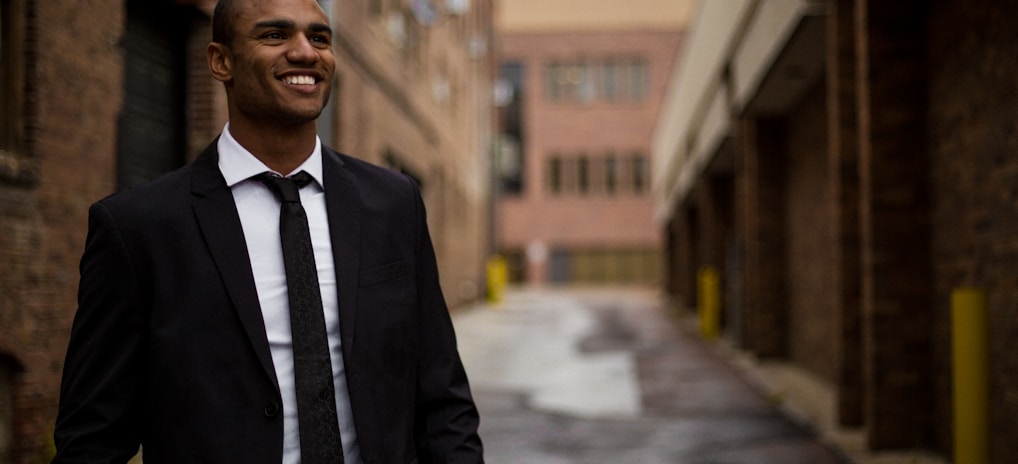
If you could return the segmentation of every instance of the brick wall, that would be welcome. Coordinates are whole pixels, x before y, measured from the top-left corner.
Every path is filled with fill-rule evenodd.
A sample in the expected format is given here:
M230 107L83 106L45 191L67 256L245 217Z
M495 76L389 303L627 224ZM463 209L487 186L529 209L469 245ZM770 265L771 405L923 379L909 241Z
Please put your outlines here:
M861 0L856 5L859 22L857 31L859 62L860 164L862 270L863 352L867 354L864 365L867 392L866 417L868 443L875 449L922 446L928 443L931 429L930 360L931 334L929 233L926 134L926 108L925 25L924 2L884 2L877 0Z
M668 291L678 309L690 309L696 307L696 273L699 266L697 255L698 221L696 209L679 204L673 214L669 229L670 239L666 277L668 281Z
M869 449L928 448L950 457L953 439L952 414L950 296L952 289L968 285L984 290L988 297L990 325L990 425L991 462L1018 462L1012 437L1018 435L1018 362L1010 349L1018 328L1018 157L1018 79L1018 28L1018 5L990 1L926 1L828 0L826 81L798 108L776 120L742 115L736 131L735 228L742 251L741 330L733 334L741 346L761 356L783 356L837 384L839 424L862 427ZM671 218L671 288L680 293L689 258L713 260L715 245L696 236L714 230L692 220L716 203L699 190ZM697 190L711 182L699 179Z
M730 174L723 175L704 176L694 192L697 208L699 213L698 230L698 261L701 266L710 266L719 271L724 269L727 261L728 245L733 226L732 208L733 194L733 180Z
M4 336L0 338L0 354L8 356L22 369L15 375L13 397L13 463L39 463L46 455L55 417L61 365L75 303L77 265L84 239L87 204L113 190L116 134L115 122L121 96L122 63L118 40L123 27L122 4L116 0L28 2L27 31L25 47L27 91L24 112L27 135L22 156L35 166L34 183L0 182L0 327L4 327Z
M990 347L991 462L1018 462L1018 454L1012 440L1018 433L1018 360L1013 352L1013 341L1018 330L1018 226L1018 121L1018 82L1013 78L1018 72L1018 29L1014 28L1018 7L1013 2L980 1L936 3L930 13L928 53L930 60L929 148L933 166L931 174L933 248L935 285L933 293L935 357L935 432L939 449L949 450L951 441L951 393L949 299L952 288L971 285L987 292L989 302Z
M784 202L784 170L787 147L786 129L782 121L767 119L744 119L740 126L740 146L736 171L736 232L743 251L742 270L742 314L738 344L762 357L785 357L788 351L787 337L788 329L786 266L786 210Z
M822 79L804 98L803 102L787 115L788 147L784 201L787 209L786 222L787 269L789 360L831 382L836 378L836 364L830 361L835 358L835 319L830 311L834 305L832 253L834 246L833 215L827 156L825 90Z
M835 357L837 368L836 410L838 423L845 426L859 426L863 424L863 369L860 271L859 216L858 115L856 74L855 0L830 0L828 4L826 65L829 175L833 213L832 279L831 288L834 297L830 312L835 322Z

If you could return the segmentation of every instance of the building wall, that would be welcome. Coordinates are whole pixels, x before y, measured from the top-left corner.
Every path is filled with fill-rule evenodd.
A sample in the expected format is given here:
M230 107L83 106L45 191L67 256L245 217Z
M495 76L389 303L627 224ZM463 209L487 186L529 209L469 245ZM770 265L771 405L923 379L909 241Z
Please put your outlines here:
M615 194L594 187L586 194L568 188L556 194L550 185L550 159L556 156L573 163L581 156L587 156L593 163L610 153L622 162L638 155L649 165L650 137L673 58L681 37L680 31L551 32L506 34L501 37L501 59L503 63L521 63L524 68L522 95L523 138L522 142L523 190L518 194L504 193L499 196L498 242L504 250L543 249L553 253L619 252L641 262L637 267L657 269L660 232L653 225L648 173L642 191L621 183ZM553 101L548 94L548 66L554 62L569 63L585 60L594 64L606 59L625 59L640 58L646 65L648 84L645 97L636 101ZM548 259L531 261L529 282L541 282L550 278ZM659 273L654 272L635 279L643 281L655 281ZM598 175L596 168L592 168L592 176Z
M123 27L120 2L107 0L80 1L22 1L24 15L13 19L24 25L22 83L25 97L21 108L3 108L4 118L14 115L21 121L22 138L17 146L2 153L4 172L0 179L0 328L0 356L13 366L11 463L39 462L46 457L55 417L62 361L75 304L77 265L85 235L87 204L113 190L117 115L121 96L122 59L117 41Z
M731 333L738 344L764 358L781 358L788 355L788 284L786 278L787 259L786 226L787 207L785 199L787 144L787 130L785 121L771 118L746 118L738 125L740 130L735 188L737 195L735 233L740 255L741 303L738 330Z
M968 2L935 2L930 11L927 51L930 58L929 143L932 164L931 175L934 275L933 301L935 353L935 418L937 442L946 450L951 440L951 395L949 302L952 289L968 285L985 291L989 303L990 347L991 462L1018 461L1018 454L1008 437L1018 436L1018 363L1010 349L1018 331L1018 321L1013 314L1018 305L1018 162L1018 117L1013 110L1018 104L1018 83L1012 78L1018 70L1018 34L1013 25L1018 16L1016 5L987 1Z
M735 308L739 325L726 327L727 335L758 356L783 358L835 388L837 423L863 431L866 446L874 450L924 448L948 458L953 453L951 291L965 286L986 292L989 318L989 421L990 463L1018 460L1009 438L1016 434L1016 364L1007 349L1017 330L1013 309L1018 301L1015 182L1016 104L1018 85L1014 82L1018 7L989 1L885 2L878 0L827 0L823 9L811 9L817 2L764 2L737 11L710 3L698 18L713 20L702 35L693 26L689 43L720 35L736 41L721 47L716 41L682 54L719 65L676 85L716 81L719 87L671 89L668 115L697 101L687 118L672 117L659 127L657 156L677 167L673 175L659 177L661 226L669 231L669 289L683 302L691 299L688 255L711 256L713 246L698 237L707 229L688 227L689 218L703 213L702 188L714 182L710 165L727 156L716 140L735 140L735 230L742 269ZM821 23L810 21L811 15L828 15L813 43L826 41L823 74L803 92L772 93L774 79L785 84L808 74L796 57L809 57L796 35ZM796 26L791 34L770 34L746 46L740 37L781 22ZM745 106L731 100L727 85L746 90ZM745 85L744 73L762 77L760 86ZM752 49L774 50L768 57L750 57ZM724 118L708 119L713 108L725 108ZM758 63L764 68L747 70L736 63ZM781 18L768 16L784 6ZM767 100L767 112L754 104Z
M415 178L422 187L445 295L454 307L478 297L483 288L483 263L492 246L488 239L488 158L492 125L491 96L494 75L493 8L491 0L473 1L469 10L461 15L444 14L434 25L424 26L414 17L409 1L375 2L366 0L335 2L337 70L334 146L348 154L403 171ZM372 3L383 5L373 11Z
M864 407L868 444L875 449L929 445L932 426L931 349L937 341L930 337L932 314L931 274L928 171L930 164L926 142L927 81L926 54L924 49L926 2L887 3L865 0L856 2L856 26L858 70L857 79L860 122L859 128L861 261L864 373L868 395Z
M819 81L800 105L787 116L788 148L784 202L787 209L785 232L787 248L786 277L788 296L788 330L789 358L825 380L832 381L836 378L834 342L835 318L831 315L833 272L830 251L833 247L833 225L826 139L826 111L823 81Z
M541 30L555 30L559 31L592 29L607 30L613 29L618 30L631 29L634 23L659 29L672 29L681 28L687 21L691 13L693 2L670 0L638 0L634 3L621 2L614 0L503 0L498 4L498 29L503 32L512 33Z

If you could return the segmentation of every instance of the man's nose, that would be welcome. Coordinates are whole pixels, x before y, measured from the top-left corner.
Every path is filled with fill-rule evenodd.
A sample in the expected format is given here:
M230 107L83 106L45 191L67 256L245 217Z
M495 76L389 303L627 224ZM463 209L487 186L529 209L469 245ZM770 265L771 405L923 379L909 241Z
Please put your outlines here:
M308 36L302 33L299 33L294 35L287 53L287 57L290 61L303 63L316 61L318 58L318 53Z

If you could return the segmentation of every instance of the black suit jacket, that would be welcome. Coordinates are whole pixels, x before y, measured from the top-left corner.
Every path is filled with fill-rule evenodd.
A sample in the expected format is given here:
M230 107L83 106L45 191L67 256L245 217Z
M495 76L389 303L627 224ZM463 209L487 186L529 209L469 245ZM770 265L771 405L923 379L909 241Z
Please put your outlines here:
M61 401L55 433L58 463L126 463L142 443L145 463L280 464L283 432L280 397L243 233L231 192L218 169L215 141L194 163L142 186L107 197L91 207L87 240L80 267L79 306L74 320L61 387ZM477 414L456 346L453 329L441 291L422 200L416 186L405 176L323 148L326 201L337 276L342 345L353 417L365 463L482 463Z

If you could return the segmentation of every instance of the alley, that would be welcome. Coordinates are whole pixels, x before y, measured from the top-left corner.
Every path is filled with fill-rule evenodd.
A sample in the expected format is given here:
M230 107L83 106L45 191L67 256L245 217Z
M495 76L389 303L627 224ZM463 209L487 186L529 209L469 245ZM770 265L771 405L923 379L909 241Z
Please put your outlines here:
M664 314L659 296L654 290L513 290L500 305L478 305L457 313L455 317L461 351L481 411L487 461L494 464L698 463L817 464L841 462L806 431L790 421L699 340L679 328Z

